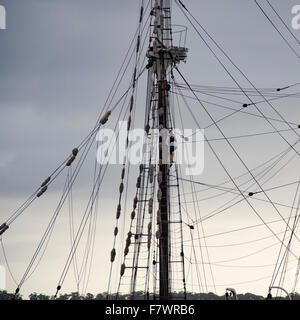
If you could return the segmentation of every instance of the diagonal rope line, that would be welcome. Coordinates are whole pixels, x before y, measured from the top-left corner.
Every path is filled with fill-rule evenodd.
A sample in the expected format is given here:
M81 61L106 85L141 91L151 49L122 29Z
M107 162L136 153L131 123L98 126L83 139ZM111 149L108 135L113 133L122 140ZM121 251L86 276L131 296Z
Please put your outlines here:
M263 223L265 223L264 219L261 216L249 201L239 188L239 187L234 180L224 165L212 146L210 142L206 142L211 150L226 173L242 196L250 207ZM282 215L269 197L264 191L260 184L254 176L240 156L232 145L228 139L226 141L234 153L238 158L246 169L253 179L257 184L271 204L276 211L285 223L286 223L283 216ZM211 115L207 110L201 101L198 99L199 102L212 121L214 121L213 117ZM177 71L187 85L189 86L188 82L176 66L175 67L176 71ZM282 241L266 223L266 226L280 242L281 243L283 242ZM227 138L221 129L217 123L216 126L219 131L225 139ZM199 127L199 125L197 119L193 116L194 119L194 120ZM193 92L192 88L190 88L191 92L195 95L196 98L198 98L196 94ZM299 238L297 236L297 240L300 242ZM189 108L189 110L192 115L193 115L193 114ZM293 252L292 255L296 256Z

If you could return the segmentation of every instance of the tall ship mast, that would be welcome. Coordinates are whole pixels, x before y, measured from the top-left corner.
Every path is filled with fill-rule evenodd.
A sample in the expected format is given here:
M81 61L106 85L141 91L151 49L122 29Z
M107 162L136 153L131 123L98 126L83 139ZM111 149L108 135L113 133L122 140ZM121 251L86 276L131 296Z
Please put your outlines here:
M101 290L105 299L135 299L156 300L187 299L196 294L222 294L224 299L237 299L244 286L255 290L259 284L268 298L281 295L291 298L296 297L300 265L299 259L300 245L299 227L300 215L299 147L300 137L300 109L293 108L300 97L299 82L291 80L284 72L285 82L268 78L272 85L257 87L231 54L203 25L186 1L174 0L140 0L136 30L109 94L92 128L84 138L70 149L63 161L46 176L23 203L0 221L0 265L6 265L10 278L10 287L15 286L15 297L19 296L32 275L37 273L44 279L43 269L49 271L47 252L51 249L56 262L51 267L55 277L52 299L60 299L69 288L84 296L92 285L101 277ZM50 215L39 217L45 224L38 240L30 242L30 253L22 264L22 271L15 275L10 254L14 241L24 229L31 233L37 220L30 211L49 212L50 201L54 208ZM278 34L280 26L289 32L280 15L272 5L262 6L254 1ZM175 8L194 33L193 43L187 45L187 26L173 24ZM197 69L206 67L206 60L197 58L203 54L193 53L195 41L200 41L205 57L213 61L203 73ZM221 69L221 77L213 80L219 84L205 84L213 66ZM189 61L201 60L195 68L197 76L193 78L186 70L193 70L193 66L186 64L189 52ZM193 84L189 79L200 79L201 84ZM269 9L279 21L272 21Z
M151 14L151 29L149 45L147 52L148 63L146 67L148 71L145 117L144 125L149 153L144 154L148 160L143 159L137 181L137 190L133 208L133 216L137 215L135 226L132 225L126 241L124 259L121 272L122 278L125 272L131 272L130 289L130 296L134 297L137 287L144 290L148 299L150 295L149 288L150 275L153 271L154 285L158 287L159 299L165 300L171 298L172 285L173 281L172 270L181 274L181 291L186 299L186 291L184 261L182 220L178 179L178 171L176 165L172 163L173 149L172 141L174 137L172 132L174 123L171 117L170 95L172 70L180 61L186 61L187 48L174 45L171 18L171 0L165 0L155 1ZM132 255L129 254L130 238L134 238ZM170 198L171 195L179 198L175 207ZM157 154L154 147L157 142L159 147ZM174 234L178 234L175 241ZM112 255L116 254L113 248ZM145 285L141 279L146 280ZM137 284L143 284L144 288Z

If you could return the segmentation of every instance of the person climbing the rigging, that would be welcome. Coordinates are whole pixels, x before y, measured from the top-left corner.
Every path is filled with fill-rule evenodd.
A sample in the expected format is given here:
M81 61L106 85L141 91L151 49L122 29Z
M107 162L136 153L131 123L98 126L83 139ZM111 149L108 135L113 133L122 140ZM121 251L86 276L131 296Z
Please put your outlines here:
M174 153L176 146L176 140L173 132L171 132L170 135L170 145L169 143L170 151L170 167L171 167L174 161Z

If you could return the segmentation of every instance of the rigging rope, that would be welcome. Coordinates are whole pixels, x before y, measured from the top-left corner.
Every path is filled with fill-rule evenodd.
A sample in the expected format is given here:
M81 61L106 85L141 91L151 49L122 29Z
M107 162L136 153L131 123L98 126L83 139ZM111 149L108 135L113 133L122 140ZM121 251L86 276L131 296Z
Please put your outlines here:
M274 107L265 97L254 85L246 75L229 56L207 31L197 20L187 8L183 6L182 1L175 0L176 2L183 13L193 27L196 32L219 63L226 72L237 86L243 91L244 95L248 98L251 103L256 109L265 119L272 127L275 130L277 130L275 126L269 121L246 92L242 88L235 78L224 64L198 30L191 20L187 15L187 12L196 23L223 54L228 60L238 71L247 81L255 90L266 102L279 117L292 129L291 125L285 120L282 116ZM288 144L291 146L290 142L279 132L279 136ZM295 133L299 139L300 136L295 130ZM300 155L294 148L293 150L299 155Z
M256 1L258 0L254 0L255 3L276 31L288 46L298 59L300 58L299 54L298 53L292 46L276 26L275 24L267 14L260 4ZM280 19L288 30L289 30L289 33L292 34L292 35L297 42L299 44L300 44L299 41L293 34L289 29L285 23L274 8L270 3L268 0L266 0L272 9Z
M218 124L215 124L217 128L228 144L234 153L238 158L246 169L250 175L262 191L273 207L281 218L285 221L282 215L266 193L264 191L262 187L247 166L230 142L226 137L221 129ZM225 167L221 160L211 145L210 142L207 142L211 150L224 170L244 199L251 208L253 211L264 224L264 220L254 207L252 205L247 198L242 192L231 175ZM211 119L214 123L214 120L210 113L207 110L201 101L199 101L199 102L207 114ZM187 85L189 86L188 82L176 66L175 67L176 71L177 71ZM266 224L266 226L273 234L282 244L282 242L270 227ZM191 92L195 95L196 98L198 98L196 94L193 92L192 88L190 88ZM193 117L195 122L199 126L198 120ZM189 111L191 112L190 108ZM298 237L297 240L299 241Z

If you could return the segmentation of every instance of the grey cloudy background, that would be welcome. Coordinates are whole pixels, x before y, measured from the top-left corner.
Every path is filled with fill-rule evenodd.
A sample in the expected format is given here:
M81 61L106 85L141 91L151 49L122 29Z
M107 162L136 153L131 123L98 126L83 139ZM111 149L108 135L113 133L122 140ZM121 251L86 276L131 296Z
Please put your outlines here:
M136 0L117 1L87 0L0 0L7 10L7 31L0 30L0 223L8 217L49 173L93 127L136 28L140 2ZM190 0L185 2L193 13L222 45L235 61L258 87L277 87L299 82L299 61L262 15L252 0ZM12 268L17 278L21 276L50 217L46 209L52 209L60 188L58 184L43 200L43 206L36 205L3 237ZM180 66L190 82L205 85L232 86L233 84L189 26L187 45L190 51L187 64ZM33 276L24 289L24 294L34 291L53 294L64 261L55 248L61 245L67 248L69 240L65 237L62 217L46 263L40 267L48 277L41 282L39 275ZM97 242L105 244L105 249L98 249L99 260L108 259L107 253L112 241L112 224L109 212L105 212ZM116 203L113 192L119 182L119 172L112 171L111 178L103 192L105 211L114 210ZM106 290L106 279L101 275L107 271L107 266L99 264L93 272L91 291L98 292ZM291 8L300 1L278 1L271 1L289 25L292 18ZM299 106L295 101L289 102L288 111L283 104L280 110L290 122L299 122ZM89 177L83 176L78 189L81 198L89 191L86 187ZM174 10L173 23L189 25L183 16ZM8 279L8 290L13 291L16 286ZM234 128L228 123L228 132L234 133ZM203 177L211 176L208 168ZM66 291L74 289L71 284L66 287ZM264 293L264 288L260 287L257 293ZM300 37L300 31L294 31L296 36ZM54 275L50 275L50 270L55 270ZM246 289L255 291L255 286ZM228 283L225 278L221 283ZM279 150L285 145L281 144Z

